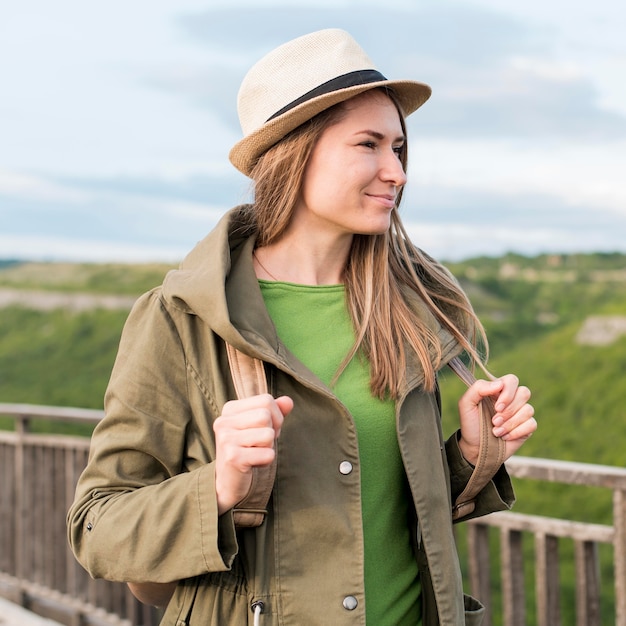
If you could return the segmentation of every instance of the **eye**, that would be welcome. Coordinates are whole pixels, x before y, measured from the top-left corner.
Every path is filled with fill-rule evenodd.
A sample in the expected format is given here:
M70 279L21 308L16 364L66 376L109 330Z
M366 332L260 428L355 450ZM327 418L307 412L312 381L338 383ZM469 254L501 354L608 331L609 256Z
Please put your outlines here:
M362 142L358 145L371 149L375 149L377 146L376 142L375 142L371 140L367 140L367 141Z
M395 146L394 145L393 150L399 158L403 153L404 151L404 144L400 144L400 145Z

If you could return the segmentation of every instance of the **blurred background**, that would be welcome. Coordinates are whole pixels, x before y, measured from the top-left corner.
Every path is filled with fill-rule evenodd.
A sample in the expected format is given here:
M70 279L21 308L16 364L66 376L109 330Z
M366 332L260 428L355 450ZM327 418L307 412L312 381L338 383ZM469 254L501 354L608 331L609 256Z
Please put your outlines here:
M0 25L0 258L60 260L179 260L228 208L249 198L249 182L230 165L226 154L240 135L236 111L237 87L250 65L266 52L288 39L325 27L342 27L352 33L387 77L421 79L434 87L432 99L410 119L410 176L403 212L411 234L418 244L438 258L455 260L478 254L601 251L626 250L626 187L622 182L626 161L626 8L613 0L528 0L522 3L497 0L324 0L289 2L226 0L111 0L103 4L76 0L2 2Z

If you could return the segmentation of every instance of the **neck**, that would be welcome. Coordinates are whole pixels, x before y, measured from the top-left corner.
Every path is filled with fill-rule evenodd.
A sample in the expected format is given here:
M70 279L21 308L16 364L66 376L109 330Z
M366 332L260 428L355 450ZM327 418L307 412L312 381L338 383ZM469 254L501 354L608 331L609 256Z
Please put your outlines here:
M302 238L293 239L287 234L277 242L255 250L253 260L257 277L261 279L289 282L298 284L317 285L339 284L343 282L343 272L350 249L351 239L336 241L334 245L326 245L312 237L303 241Z

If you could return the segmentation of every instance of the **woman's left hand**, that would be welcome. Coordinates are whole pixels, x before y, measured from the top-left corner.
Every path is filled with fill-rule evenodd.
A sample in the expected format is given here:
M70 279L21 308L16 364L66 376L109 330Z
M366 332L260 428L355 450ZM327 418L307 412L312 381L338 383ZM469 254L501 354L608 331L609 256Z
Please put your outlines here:
M519 380L515 375L509 374L493 381L479 380L472 384L459 400L459 409L461 428L461 436L459 443L463 455L470 463L475 464L478 456L480 425L478 405L483 397L492 396L495 402L496 412L493 418L493 432L496 437L500 437L506 442L505 451L505 460L512 456L533 433L538 426L534 416L534 408L528 402L532 393L527 387L519 385Z

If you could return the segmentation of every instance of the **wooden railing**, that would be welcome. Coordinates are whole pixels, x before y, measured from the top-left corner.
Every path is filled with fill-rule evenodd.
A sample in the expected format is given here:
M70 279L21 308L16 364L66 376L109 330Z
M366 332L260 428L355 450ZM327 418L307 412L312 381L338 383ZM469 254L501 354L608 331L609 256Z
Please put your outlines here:
M73 499L76 482L87 461L89 442L87 437L32 433L31 422L37 419L67 423L95 425L102 417L101 411L0 403L0 416L13 418L14 431L0 431L0 594L43 616L70 626L157 626L159 613L138 603L123 584L91 579L73 558L66 540L66 513ZM514 513L493 514L467 523L468 587L487 607L485 626L558 626L562 624L560 608L559 541L573 541L576 579L576 626L599 626L604 623L626 626L626 469L515 456L506 463L509 473L516 478L609 489L613 494L613 523L609 526ZM615 615L602 622L600 597L599 548L602 544L610 547L615 607ZM530 566L534 577L534 594L531 602L524 574ZM527 535L533 541L534 553L523 552ZM501 615L494 607L493 597L499 597L502 606ZM499 562L499 573L494 571L494 559Z
M13 417L14 431L0 431L0 595L21 605L42 616L70 626L156 626L159 621L157 611L137 602L124 584L92 579L73 558L66 537L66 514L73 500L77 479L88 461L89 437L31 433L32 420L95 425L102 417L102 411L26 405L0 404L0 416Z
M496 513L468 522L469 579L472 592L488 607L487 618L483 625L526 626L531 623L540 626L574 626L574 622L564 622L561 615L559 546L561 541L566 539L574 543L575 601L575 626L599 626L611 624L626 626L626 469L608 466L523 457L513 457L506 463L509 474L518 478L585 487L598 487L612 491L612 525L604 525L513 513ZM612 586L615 609L614 616L602 618L601 609L601 593L604 589L600 579L599 547L604 544L611 548L612 578L604 586ZM529 599L528 586L525 580L525 555L523 548L525 535L529 535L533 542L534 552L534 601L536 615L528 614ZM498 553L500 564L500 576L495 588L500 590L502 595L502 620L496 619L491 602L494 586L491 580L493 568L493 536L496 532L499 536Z

